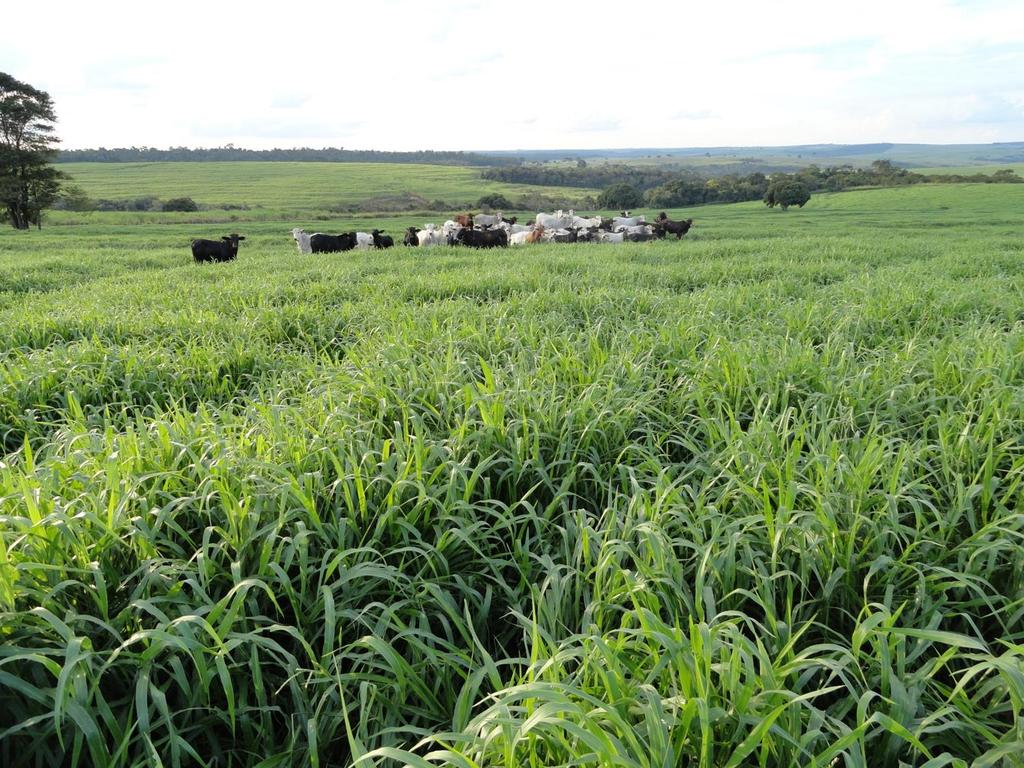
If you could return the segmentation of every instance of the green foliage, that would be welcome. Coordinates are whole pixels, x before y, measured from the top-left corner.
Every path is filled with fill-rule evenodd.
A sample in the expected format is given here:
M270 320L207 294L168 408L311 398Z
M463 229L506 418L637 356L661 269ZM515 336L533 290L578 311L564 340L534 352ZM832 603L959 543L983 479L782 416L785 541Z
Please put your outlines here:
M170 211L193 212L198 210L198 206L191 197L181 197L179 198L173 198L166 201L162 205L163 211Z
M151 147L109 148L62 150L56 160L61 163L98 162L108 163L163 162L333 162L416 164L451 166L493 166L514 165L521 162L517 157L483 155L478 153L457 151L435 151L393 152L373 150L347 150L343 148L307 148L255 150L229 146L205 148L173 147L161 149Z
M15 229L27 229L34 224L41 227L42 211L52 205L59 197L62 179L66 177L50 165L57 151L52 145L58 141L54 134L55 113L52 100L47 94L0 71L0 209Z
M629 209L637 207L643 204L643 197L641 192L636 188L628 184L616 184L602 191L597 200L599 207L606 209Z
M540 245L501 255L445 248L298 257L285 222L252 222L236 262L194 267L187 238L231 232L176 223L194 214L161 214L160 224L125 226L125 213L100 214L63 231L0 234L0 766L588 766L596 767L1014 766L1024 734L1024 409L1024 271L1018 235L1024 223L1024 187L923 186L815 196L815 211L765 217L758 202L705 208L686 240L612 246ZM414 219L360 220L399 233Z
M784 211L794 205L802 208L810 199L810 192L803 182L787 177L777 179L773 178L769 183L763 199L765 204L770 207L780 206Z
M477 207L484 208L488 208L494 210L507 210L513 208L513 203L505 196L499 193L492 193L481 197L477 200Z

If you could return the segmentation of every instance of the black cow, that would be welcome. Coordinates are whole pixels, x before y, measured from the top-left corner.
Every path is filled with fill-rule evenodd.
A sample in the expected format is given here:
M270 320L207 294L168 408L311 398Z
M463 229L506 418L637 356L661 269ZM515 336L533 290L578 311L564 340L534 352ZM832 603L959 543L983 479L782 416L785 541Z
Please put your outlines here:
M382 231L375 229L370 233L373 239L374 247L377 249L386 249L394 246L394 241L392 237L383 233Z
M675 221L668 219L663 211L653 224L656 232L660 231L662 236L666 233L675 234L678 240L688 232L693 222L692 218L681 221Z
M644 233L639 232L635 233L629 233L625 234L625 239L631 242L644 242L656 239L659 239L657 234L653 232L651 233Z
M352 250L356 247L357 242L356 233L352 232L348 233L343 233L338 236L320 233L315 234L310 237L310 245L312 253L327 253L342 252Z
M508 247L508 236L504 229L488 230L482 230L462 229L457 233L456 238L458 243L469 247L480 248Z
M419 247L419 240L418 236L419 228L413 226L407 228L403 241L404 246Z
M552 241L556 243L573 243L578 241L578 229L570 229L565 233L552 235Z
M244 241L245 237L234 233L223 237L218 241L203 239L192 239L191 248L195 263L210 262L227 262L236 258L240 240Z

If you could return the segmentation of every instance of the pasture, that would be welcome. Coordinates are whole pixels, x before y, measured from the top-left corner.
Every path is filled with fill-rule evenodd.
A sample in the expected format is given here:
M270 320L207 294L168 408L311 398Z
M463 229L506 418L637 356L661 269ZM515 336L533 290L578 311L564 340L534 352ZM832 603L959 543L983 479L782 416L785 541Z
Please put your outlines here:
M510 197L537 193L575 200L597 191L577 188L539 187L481 180L479 168L408 164L287 162L162 162L158 163L67 163L60 166L90 197L120 200L152 195L164 199L187 196L199 203L215 207L224 204L244 205L292 214L326 210L333 206L345 206L362 202L368 198L412 193L431 201L439 199L458 206L475 203L483 194L500 193Z
M615 245L543 245L483 253L453 248L299 256L288 231L301 220L191 226L172 216L132 227L96 213L80 224L0 234L0 764L7 766L617 766L623 768L757 766L1020 766L1024 733L1024 185L954 185L816 195L805 209L783 212L752 203L669 212L696 221L684 240ZM237 231L247 237L234 263L193 266L187 238ZM423 218L397 217L372 222L394 234ZM333 232L370 225L341 217L314 225Z

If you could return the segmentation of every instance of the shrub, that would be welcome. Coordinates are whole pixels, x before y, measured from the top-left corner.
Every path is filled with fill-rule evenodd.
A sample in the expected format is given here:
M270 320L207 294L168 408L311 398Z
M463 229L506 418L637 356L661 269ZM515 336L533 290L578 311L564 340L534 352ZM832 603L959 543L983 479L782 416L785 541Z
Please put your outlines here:
M493 193L480 197L477 203L477 207L484 208L489 208L493 210L500 210L512 208L513 204L503 195L499 193Z
M636 188L629 184L622 183L613 185L605 189L598 198L598 205L605 209L628 209L642 206L643 198L642 193Z
M169 199L163 205L163 211L169 211L194 212L198 211L198 205L189 197Z
M781 206L782 210L787 210L790 205L801 207L808 202L811 196L808 187L802 182L787 177L777 180L773 180L769 185L763 199L765 203L769 207Z

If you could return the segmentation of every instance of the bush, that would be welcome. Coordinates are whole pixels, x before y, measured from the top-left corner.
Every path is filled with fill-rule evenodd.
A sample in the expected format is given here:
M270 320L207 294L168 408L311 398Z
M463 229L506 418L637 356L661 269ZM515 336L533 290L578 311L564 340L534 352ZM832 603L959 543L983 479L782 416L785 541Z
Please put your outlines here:
M641 206L643 201L642 193L636 188L631 185L623 183L610 186L603 191L598 198L598 206L604 209L628 209Z
M189 197L169 199L163 205L163 211L198 212L198 205Z
M80 186L74 185L65 185L61 194L55 201L51 208L58 210L64 210L81 212L93 210L96 203L92 200Z
M514 205L505 196L499 193L495 193L481 196L477 202L477 207L498 210L510 209Z
M808 188L804 183L787 177L777 180L773 180L769 185L763 199L765 203L769 207L781 206L782 210L787 210L790 205L796 205L802 208L809 200L811 196Z

